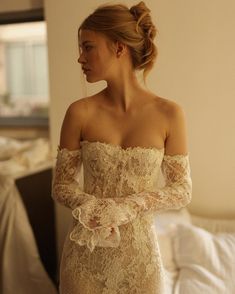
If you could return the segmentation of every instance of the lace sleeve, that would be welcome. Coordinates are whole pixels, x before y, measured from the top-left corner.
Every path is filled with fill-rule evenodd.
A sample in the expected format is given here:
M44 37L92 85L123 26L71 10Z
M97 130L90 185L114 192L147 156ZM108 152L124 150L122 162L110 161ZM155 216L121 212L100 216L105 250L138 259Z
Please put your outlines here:
M80 173L82 161L81 149L71 151L66 148L61 149L58 145L57 153L56 162L52 183L52 198L59 203L69 208L74 209L86 204L88 208L93 206L96 200L97 200L95 196L84 192L80 187L80 183L76 180L76 176ZM85 226L79 226L78 221L74 230L73 235L77 244L82 245L86 245L92 252L95 246L108 247L115 247L119 243L120 239L120 235L118 230L115 234L110 236L112 230L114 230L113 228L101 227L95 230L89 228Z
M74 150L72 151L65 148L61 149L58 145L57 152L56 163L54 172L53 176L52 187L52 198L61 204L69 208L73 209L86 202L89 200L97 198L95 196L86 193L81 190L79 184L75 179L76 175L80 172L82 163L81 156L81 149Z
M93 233L93 240L95 240L99 230L105 230L106 235L104 236L106 240L110 238L112 246L118 246L120 241L120 236L118 226L123 225L146 213L156 213L163 210L172 209L178 209L187 205L190 203L192 195L192 182L190 172L189 155L177 154L179 155L164 155L161 167L165 182L165 186L154 191L143 191L123 197L99 199L95 199L76 208L72 212L73 217L78 220L82 225ZM70 239L78 243L80 238L76 226L70 235ZM102 239L102 233L98 236ZM92 249L95 246L93 241Z

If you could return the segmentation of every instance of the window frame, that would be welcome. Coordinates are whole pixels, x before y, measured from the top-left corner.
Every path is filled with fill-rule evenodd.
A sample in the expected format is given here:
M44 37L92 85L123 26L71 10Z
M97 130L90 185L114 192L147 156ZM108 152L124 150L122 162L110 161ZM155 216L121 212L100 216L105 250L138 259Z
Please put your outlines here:
M9 24L23 23L30 22L45 21L44 13L44 9L42 8L39 8L35 9L18 11L6 12L0 13L0 25ZM24 116L26 117L20 116L11 116L7 117L0 117L0 128L3 127L29 127L33 126L38 127L49 127L49 118L47 117L38 117Z

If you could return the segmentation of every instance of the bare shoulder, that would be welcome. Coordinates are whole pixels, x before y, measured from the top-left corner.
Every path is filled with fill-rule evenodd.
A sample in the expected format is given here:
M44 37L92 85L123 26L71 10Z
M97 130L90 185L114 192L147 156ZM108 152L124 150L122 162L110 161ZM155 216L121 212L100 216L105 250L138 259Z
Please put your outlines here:
M165 139L167 140L168 138L173 136L173 133L176 134L176 129L181 130L182 133L186 128L186 122L185 113L183 107L178 103L172 100L166 98L160 97L156 97L156 106L158 110L157 110L161 115L162 120L164 124L165 130Z
M177 154L187 154L188 152L187 141L187 130L185 112L182 106L178 103L174 101L164 98L162 98L158 100L161 106L162 107L160 107L166 119L167 125L167 133L165 145L165 153L168 154L172 155Z
M90 110L94 107L97 107L97 101L98 103L100 96L101 98L101 91L93 95L81 98L78 100L77 100L70 104L70 106L75 112L78 111L81 115L85 113L87 114L88 110Z
M156 98L157 107L161 113L162 113L169 124L173 122L174 124L175 120L179 120L184 118L184 110L182 106L178 103L172 100L165 98L159 97Z
M71 120L73 120L74 124L78 126L78 124L81 129L85 128L85 126L90 117L92 117L97 109L99 99L98 99L101 95L100 96L100 92L93 95L81 98L75 101L70 104L67 110L67 115L71 117ZM81 138L82 140L82 135Z
M182 106L176 102L172 100L165 98L157 96L156 99L156 103L158 107L161 112L166 113L164 114L170 118L174 115L178 113L178 112L182 112L183 110Z
M80 148L80 143L82 129L85 122L86 116L87 107L86 98L82 98L78 100L71 103L68 107L65 114L62 125L60 135L60 147L62 148L66 148L70 150Z
M68 108L67 111L71 113L71 115L74 114L78 114L83 115L85 110L87 109L88 99L90 97L84 97L82 98L77 100L71 103Z
M71 103L67 109L66 114L66 116L70 117L71 121L76 125L78 125L81 127L85 125L89 115L90 110L91 111L93 103L91 98L90 96L88 97L84 97L77 100Z

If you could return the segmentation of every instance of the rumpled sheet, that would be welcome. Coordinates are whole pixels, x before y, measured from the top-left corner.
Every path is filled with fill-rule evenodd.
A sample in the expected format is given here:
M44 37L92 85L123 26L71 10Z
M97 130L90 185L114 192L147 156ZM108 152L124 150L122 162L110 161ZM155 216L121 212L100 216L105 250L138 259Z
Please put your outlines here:
M9 176L0 175L0 294L11 294L15 293L20 294L26 294L30 293L37 294L54 294L58 293L53 283L45 270L40 258L32 230L27 215L26 211L15 183L13 177Z
M48 162L52 161L51 148L48 138L40 138L28 140L19 140L12 138L4 137L0 136L0 174L7 175L11 175L16 177L23 172L26 172Z

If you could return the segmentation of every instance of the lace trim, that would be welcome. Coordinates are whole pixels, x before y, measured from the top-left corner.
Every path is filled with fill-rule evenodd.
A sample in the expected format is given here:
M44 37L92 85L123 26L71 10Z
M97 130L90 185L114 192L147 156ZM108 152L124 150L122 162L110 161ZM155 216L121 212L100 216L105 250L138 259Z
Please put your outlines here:
M79 223L78 223L74 229L71 232L69 236L71 241L73 241L77 244L81 246L87 246L92 253L95 248L96 246L101 247L118 247L120 243L121 238L120 236L120 232L118 227L113 227L105 228L107 227L91 229L81 222L84 226L83 228Z
M163 152L165 148L158 148L153 146L151 147L132 146L131 146L124 148L122 146L113 144L112 143L108 143L99 141L94 141L82 140L84 141L80 141L80 143L81 145L86 144L93 144L98 145L96 144L102 145L107 148L116 148L124 152L140 150L141 151L145 150L148 151L152 150L156 150L160 152Z

